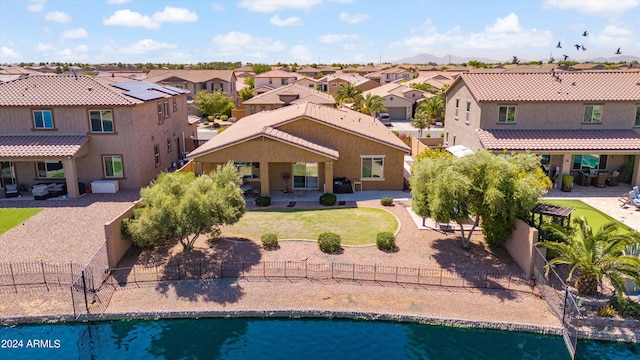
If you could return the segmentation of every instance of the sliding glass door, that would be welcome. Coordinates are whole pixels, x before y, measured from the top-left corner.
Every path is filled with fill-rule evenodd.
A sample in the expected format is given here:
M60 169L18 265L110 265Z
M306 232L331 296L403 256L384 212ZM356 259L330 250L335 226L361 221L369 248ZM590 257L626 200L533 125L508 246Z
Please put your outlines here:
M312 163L298 162L293 164L293 184L294 190L317 190L319 186L318 177L318 163Z

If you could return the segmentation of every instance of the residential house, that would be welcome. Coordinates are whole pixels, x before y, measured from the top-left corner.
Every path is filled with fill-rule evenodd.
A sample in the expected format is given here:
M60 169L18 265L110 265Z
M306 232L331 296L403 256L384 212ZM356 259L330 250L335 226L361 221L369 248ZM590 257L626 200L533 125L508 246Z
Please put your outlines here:
M317 90L311 87L294 83L289 85L280 87L261 94L254 97L243 102L244 114L248 115L267 110L272 110L294 104L308 102L328 106L335 106L335 101L333 96Z
M258 74L254 76L255 86L254 84L254 89L259 93L265 92L279 87L284 86L291 84L297 80L296 75L282 70L271 70L266 72ZM263 87L268 90L264 91L258 90Z
M310 103L301 103L270 111L259 112L242 119L188 155L196 163L196 173L209 173L219 165L231 161L235 163L247 184L260 191L263 196L278 191L316 190L334 192L333 178L345 177L353 181L360 181L364 190L403 190L403 170L404 156L410 149L396 136L374 118L348 109L341 109Z
M553 178L557 167L562 174L578 175L582 172L612 172L633 163L631 184L639 184L640 146L640 71L624 71L566 72L556 71L551 73L464 73L446 90L445 146L463 145L473 150L486 149L497 152L508 151L530 151L543 156L542 165Z
M406 82L402 82L403 86L404 85L410 86L414 84L426 84L430 85L433 89L437 90L441 90L446 86L450 86L458 75L446 72L438 71L420 71L417 77L413 79Z
M383 104L390 115L391 120L408 121L412 117L418 102L433 95L424 91L418 90L406 85L397 83L389 83L363 92L363 97L368 94L380 96L383 100Z
M392 67L394 68L385 69L378 72L372 73L365 75L366 78L376 81L377 80L380 84L384 84L392 82L403 79L408 81L414 78L413 72L404 68L400 67Z
M302 86L310 88L317 89L318 85L318 80L309 77L296 74L296 79L294 83Z
M320 69L309 66L307 66L301 69L298 69L297 73L313 78L317 78L323 75Z
M337 73L335 74L325 76L318 80L322 91L328 92L329 94L334 95L338 92L341 87L348 83L352 84L357 88L363 91L369 90L379 86L380 84L360 75L354 74Z
M233 99L234 104L238 106L238 96L236 86L237 79L233 70L189 70L173 69L163 70L151 70L143 80L155 83L174 87L190 91L189 100L198 92L204 90L209 92L218 91L222 91Z
M99 79L83 76L31 76L0 84L0 165L1 169L0 188L10 184L19 184L23 189L39 183L65 182L70 197L77 197L82 190L80 183L87 185L96 180L106 180L117 181L120 189L135 190L147 185L157 174L183 158L184 153L193 149L191 141L184 141L195 135L196 127L187 122L187 91L144 81L134 81L124 78L109 78Z

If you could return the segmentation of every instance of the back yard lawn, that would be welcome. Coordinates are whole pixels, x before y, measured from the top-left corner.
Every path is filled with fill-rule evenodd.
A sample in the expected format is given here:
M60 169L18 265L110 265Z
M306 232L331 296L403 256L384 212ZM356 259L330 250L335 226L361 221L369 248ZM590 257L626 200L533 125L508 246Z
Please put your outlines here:
M326 209L307 210L303 209L271 209L248 211L238 223L233 225L222 228L222 235L226 237L233 236L244 236L258 241L264 233L276 233L279 239L300 239L317 240L320 233L329 231L339 234L344 245L353 245L374 244L378 232L387 231L395 233L399 226L397 219L390 213L381 209L363 207L362 208Z
M25 220L38 213L43 209L37 208L2 208L0 211L0 234L2 234L19 224L21 224Z
M626 232L632 232L633 230L626 225L590 206L579 200L545 200L542 202L552 205L573 208L575 208L571 215L572 220L578 217L583 216L587 219L587 223L595 230L600 229L605 223L615 222L619 224L619 230Z

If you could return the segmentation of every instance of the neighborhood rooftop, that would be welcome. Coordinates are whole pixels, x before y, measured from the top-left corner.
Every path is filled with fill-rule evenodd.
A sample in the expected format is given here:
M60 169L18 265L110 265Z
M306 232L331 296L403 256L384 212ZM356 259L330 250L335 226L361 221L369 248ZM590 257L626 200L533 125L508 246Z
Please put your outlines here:
M506 149L513 151L596 151L610 150L640 151L640 134L632 129L532 129L477 129L476 133L483 147L490 150L499 151Z

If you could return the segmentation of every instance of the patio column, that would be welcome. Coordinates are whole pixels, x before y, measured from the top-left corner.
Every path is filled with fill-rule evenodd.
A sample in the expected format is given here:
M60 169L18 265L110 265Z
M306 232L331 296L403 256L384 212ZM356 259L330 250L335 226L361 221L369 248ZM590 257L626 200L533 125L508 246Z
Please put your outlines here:
M631 187L635 186L639 184L640 177L640 155L636 154L638 155L635 155L635 159L634 166L631 179Z
M566 154L566 152L563 156L562 160L561 171L558 177L558 188L561 189L562 187L562 176L566 174L570 174L571 170L571 163L572 155L570 154ZM575 185L575 180L574 183Z
M261 196L269 196L270 194L269 175L269 162L265 161L260 161L260 186Z
M325 173L324 180L325 188L327 193L333 193L334 189L333 188L333 161L330 160L325 162Z
M65 159L62 161L66 180L67 191L69 198L78 198L79 196L78 180L76 164L76 160L72 158L70 159Z

